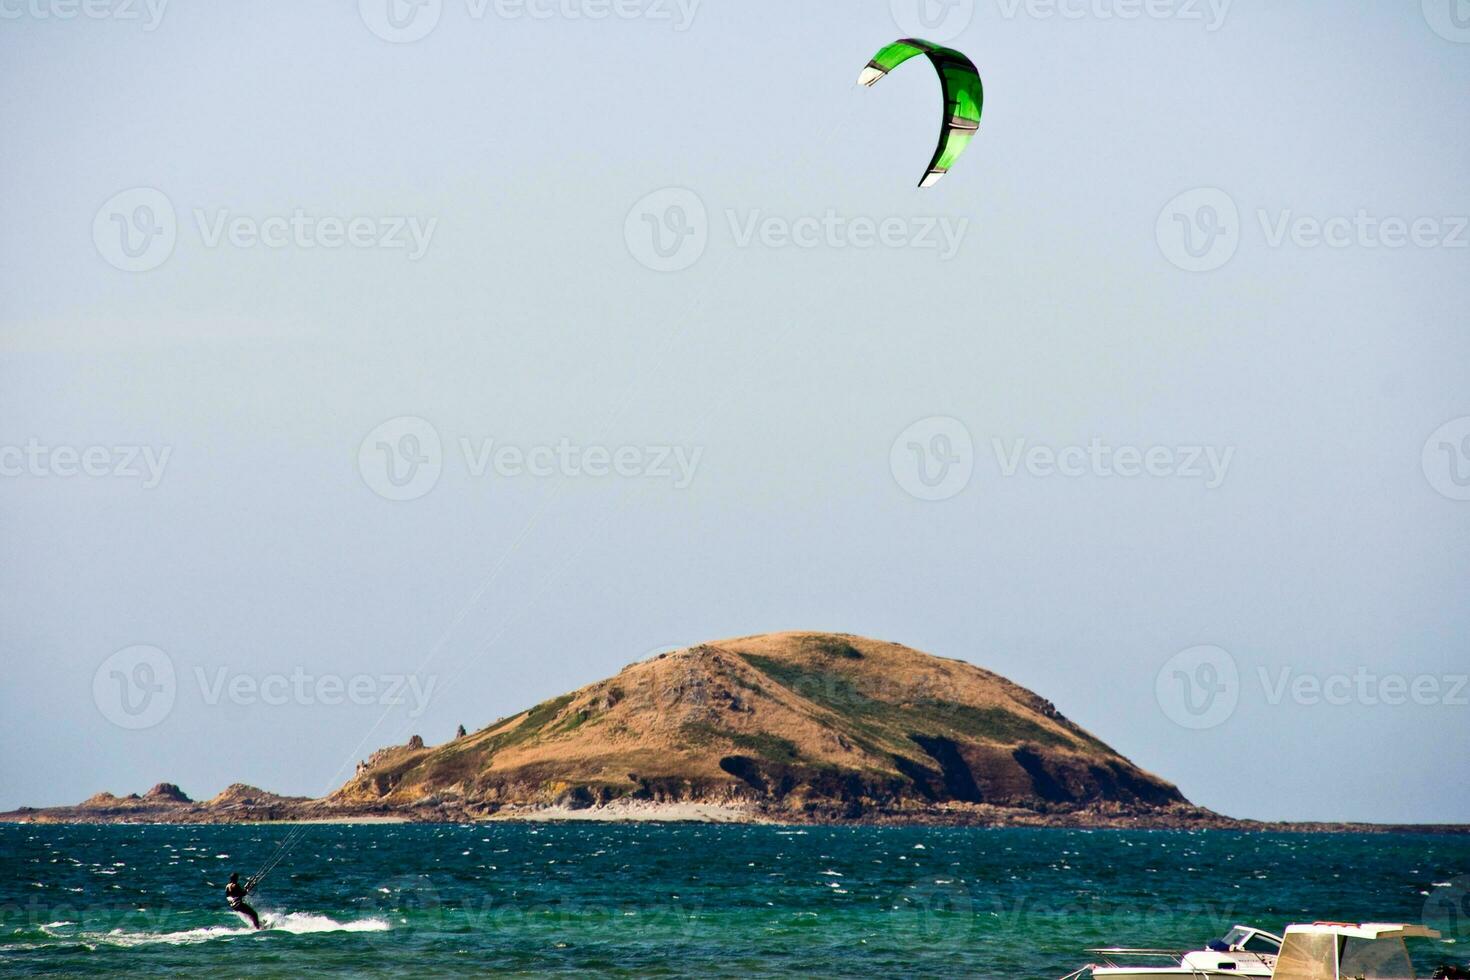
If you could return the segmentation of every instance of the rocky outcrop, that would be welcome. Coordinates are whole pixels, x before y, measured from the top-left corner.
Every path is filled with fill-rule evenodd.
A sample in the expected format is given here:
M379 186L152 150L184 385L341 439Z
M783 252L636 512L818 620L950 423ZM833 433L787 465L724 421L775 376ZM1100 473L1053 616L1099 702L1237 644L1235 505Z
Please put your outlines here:
M155 785L144 794L144 799L162 802L187 803L194 802L177 785L172 783L162 782Z
M177 784L165 782L157 784L142 796L135 794L119 797L107 792L98 793L76 806L40 809L24 808L9 814L0 814L0 820L20 819L30 822L217 823L310 818L314 801L304 797L285 797L243 784L235 784L208 800L196 803Z

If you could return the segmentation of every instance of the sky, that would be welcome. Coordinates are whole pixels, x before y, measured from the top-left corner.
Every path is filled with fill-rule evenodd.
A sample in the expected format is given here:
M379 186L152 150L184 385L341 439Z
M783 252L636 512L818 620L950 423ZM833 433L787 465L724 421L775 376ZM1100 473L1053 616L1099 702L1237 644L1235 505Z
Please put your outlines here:
M376 747L478 727L676 645L784 629L849 631L972 662L1015 680L1198 803L1243 818L1470 823L1464 756L1470 737L1470 340L1469 13L1464 4L1235 0L906 0L791 4L788 0L366 0L331 4L6 0L0 3L0 269L0 807L55 805L174 781L198 799L238 781L301 795L333 789ZM971 150L935 188L917 189L940 122L940 86L921 60L862 90L854 79L880 45L909 34L951 44L972 56L986 84L985 116Z

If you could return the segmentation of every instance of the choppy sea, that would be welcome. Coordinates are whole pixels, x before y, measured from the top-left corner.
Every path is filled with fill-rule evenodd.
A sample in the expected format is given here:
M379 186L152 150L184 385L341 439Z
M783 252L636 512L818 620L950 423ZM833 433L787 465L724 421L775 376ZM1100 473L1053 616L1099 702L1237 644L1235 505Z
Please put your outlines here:
M525 975L890 977L919 976L1054 980L1088 962L1087 948L1114 945L1194 949L1240 922L1280 932L1287 923L1316 920L1423 922L1444 930L1447 939L1414 947L1421 977L1440 963L1470 961L1470 837L1423 835L1249 835L1240 833L568 824L312 826L252 899L269 928L252 932L224 904L221 892L230 870L247 876L267 860L289 830L280 826L0 826L0 976L58 975L375 976Z

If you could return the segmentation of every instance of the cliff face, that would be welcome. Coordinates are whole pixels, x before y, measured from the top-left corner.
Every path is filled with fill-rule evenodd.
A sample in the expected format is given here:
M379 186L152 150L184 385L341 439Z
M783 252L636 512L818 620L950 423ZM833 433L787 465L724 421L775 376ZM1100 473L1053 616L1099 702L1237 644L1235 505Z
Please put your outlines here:
M584 807L618 801L693 802L752 807L770 817L897 815L1001 808L1049 815L1081 811L1142 814L1192 810L1174 785L1143 771L1058 713L1048 701L992 673L960 661L937 658L900 645L839 634L783 632L702 644L630 666L616 676L550 700L441 746L423 747L421 742L377 752L325 805L344 808L415 809L446 806L477 811L550 805Z

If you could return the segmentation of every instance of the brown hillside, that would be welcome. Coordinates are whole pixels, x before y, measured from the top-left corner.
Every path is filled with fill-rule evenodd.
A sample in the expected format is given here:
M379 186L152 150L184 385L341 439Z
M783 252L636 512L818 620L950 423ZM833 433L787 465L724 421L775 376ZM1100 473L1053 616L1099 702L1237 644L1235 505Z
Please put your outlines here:
M626 667L620 674L554 699L441 746L389 748L376 753L326 804L353 807L411 807L441 803L486 810L547 804L598 805L621 799L755 805L769 813L846 815L982 805L1050 812L1106 807L1140 813L1187 804L1175 786L1140 769L1064 717L1047 701L991 672L961 661L937 658L900 645L840 634L796 632L751 636L695 646Z

